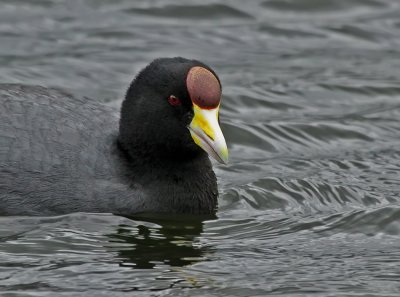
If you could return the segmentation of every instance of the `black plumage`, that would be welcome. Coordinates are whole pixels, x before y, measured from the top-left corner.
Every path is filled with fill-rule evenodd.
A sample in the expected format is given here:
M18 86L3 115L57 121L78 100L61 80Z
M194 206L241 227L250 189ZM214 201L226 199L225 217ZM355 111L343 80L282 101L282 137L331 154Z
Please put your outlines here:
M215 74L209 67L198 61L181 58L163 58L154 61L138 74L127 91L120 115L114 110L88 98L77 98L59 90L40 87L11 84L0 84L0 215L50 215L77 212L108 212L124 215L143 213L157 213L214 214L218 195L216 178L207 155L192 139L187 127L193 117L192 105L185 83L188 71L195 66L201 66ZM180 106L172 106L166 101L171 94L182 100Z

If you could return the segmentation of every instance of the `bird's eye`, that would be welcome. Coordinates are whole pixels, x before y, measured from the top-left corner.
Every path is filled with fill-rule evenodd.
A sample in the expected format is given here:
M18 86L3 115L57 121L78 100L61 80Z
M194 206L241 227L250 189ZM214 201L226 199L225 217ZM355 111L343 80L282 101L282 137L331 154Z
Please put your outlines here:
M173 106L181 105L181 100L175 96L174 95L170 95L168 99L169 104Z

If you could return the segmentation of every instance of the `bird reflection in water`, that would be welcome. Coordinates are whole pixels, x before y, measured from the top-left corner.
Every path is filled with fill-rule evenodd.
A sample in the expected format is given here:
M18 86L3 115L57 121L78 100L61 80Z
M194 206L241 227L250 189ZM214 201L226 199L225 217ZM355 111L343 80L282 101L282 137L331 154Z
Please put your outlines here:
M181 267L202 261L205 257L205 254L210 252L207 247L203 246L199 243L198 239L203 230L203 221L215 218L208 216L194 219L186 217L181 217L172 219L160 217L151 220L140 217L129 217L137 222L137 226L125 225L120 225L114 234L108 235L111 239L110 242L124 244L125 248L118 247L118 257L121 261L120 266L129 267L137 269L152 269L159 265L167 265L175 267Z

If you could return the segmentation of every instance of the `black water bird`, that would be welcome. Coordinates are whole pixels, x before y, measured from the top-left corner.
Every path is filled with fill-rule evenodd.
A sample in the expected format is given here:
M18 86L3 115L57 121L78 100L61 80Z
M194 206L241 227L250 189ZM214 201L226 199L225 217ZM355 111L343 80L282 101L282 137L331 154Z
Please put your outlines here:
M224 137L219 126L219 111L221 95L221 87L219 79L213 70L201 62L178 57L156 59L141 71L130 85L122 105L120 115L111 108L87 98L77 98L61 90L15 84L0 84L0 215L52 215L76 212L106 212L124 215L145 213L164 214L214 214L216 209L218 193L216 179L208 154L223 164L227 162L228 152Z

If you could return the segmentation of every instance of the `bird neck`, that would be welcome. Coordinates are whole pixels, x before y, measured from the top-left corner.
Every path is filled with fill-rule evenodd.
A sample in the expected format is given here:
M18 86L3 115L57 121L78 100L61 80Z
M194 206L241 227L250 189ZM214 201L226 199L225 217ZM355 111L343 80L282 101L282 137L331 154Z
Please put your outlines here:
M123 152L129 160L130 164L135 167L154 168L160 169L165 168L172 170L181 164L184 165L199 161L200 162L209 162L207 154L199 148L193 149L186 149L173 144L171 145L164 144L150 143L144 141L128 142L124 141L119 138L117 142L118 148Z
M212 169L212 165L206 153L202 151L196 154L171 155L167 153L160 154L159 150L154 156L149 149L145 154L142 146L140 150L132 147L126 148L121 143L117 143L119 148L127 166L132 174L129 178L134 184L138 184L147 189L148 193L153 205L157 205L161 212L171 213L212 214L216 211L218 194L217 183L215 174Z

